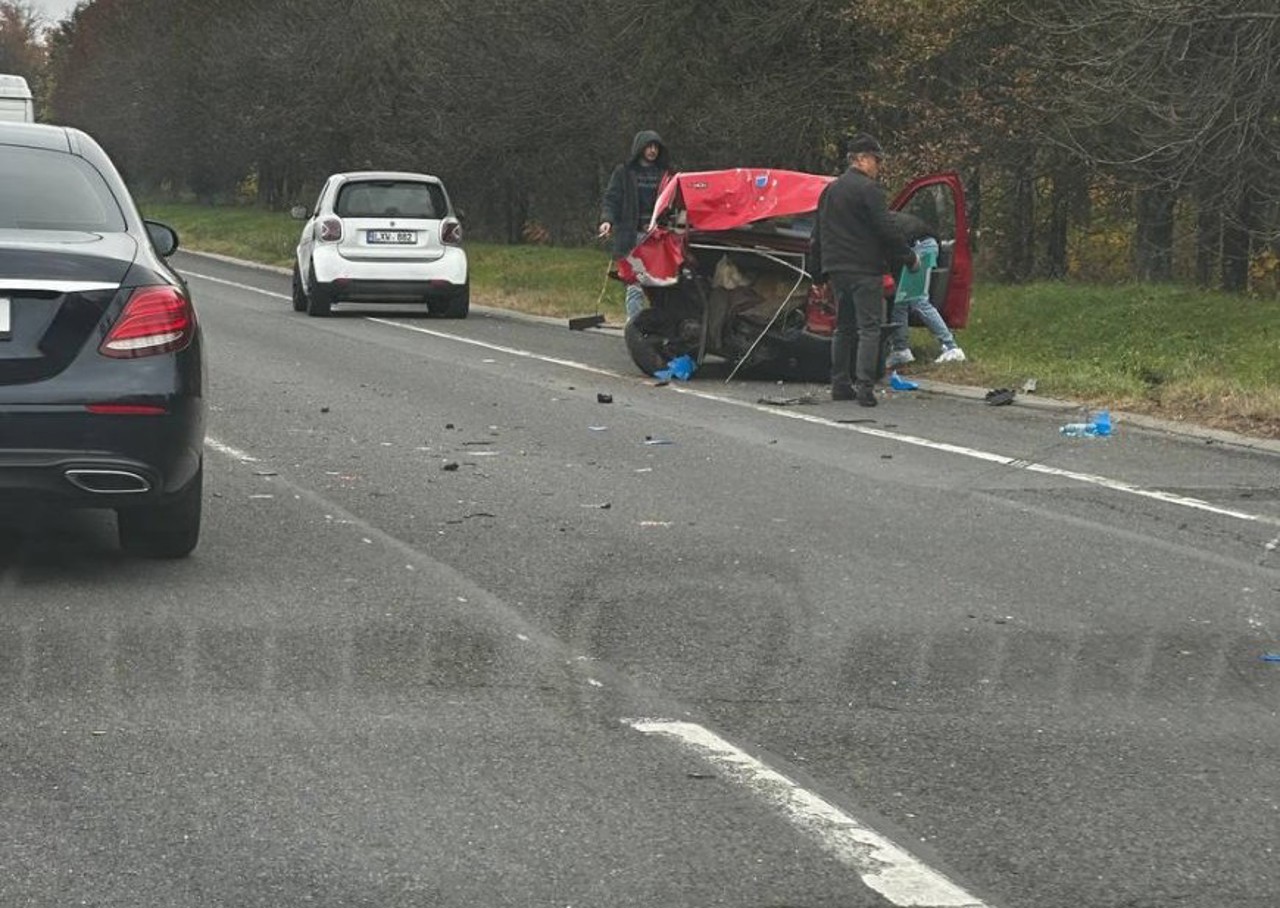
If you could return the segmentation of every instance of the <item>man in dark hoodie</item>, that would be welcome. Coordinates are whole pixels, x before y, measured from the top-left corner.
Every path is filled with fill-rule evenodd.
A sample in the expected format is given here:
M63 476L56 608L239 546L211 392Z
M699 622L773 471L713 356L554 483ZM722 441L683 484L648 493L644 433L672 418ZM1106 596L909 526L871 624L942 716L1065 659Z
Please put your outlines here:
M631 252L652 216L655 201L662 185L674 171L670 163L668 152L658 133L651 130L642 130L634 137L629 158L613 170L603 198L601 220L598 235L603 238L612 237L612 254L615 259L621 259ZM628 322L644 307L645 298L640 285L628 284L626 292L625 303Z
M846 145L848 169L824 189L819 201L811 245L810 272L815 283L830 282L838 310L832 344L831 394L834 400L856 400L862 406L875 407L874 385L877 378L881 328L884 318L883 276L905 266L916 271L917 260L899 229L891 221L884 192L877 181L883 150L877 139L865 133L853 137Z

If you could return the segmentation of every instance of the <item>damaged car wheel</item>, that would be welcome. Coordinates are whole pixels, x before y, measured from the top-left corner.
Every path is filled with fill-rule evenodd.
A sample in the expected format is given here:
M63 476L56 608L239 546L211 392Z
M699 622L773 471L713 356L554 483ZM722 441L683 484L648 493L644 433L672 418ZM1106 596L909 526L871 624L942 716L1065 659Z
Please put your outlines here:
M625 325L624 334L626 345L633 361L646 374L651 375L667 367L668 363L679 356L696 352L696 343L690 343L687 330L683 330L679 320L656 309L644 309Z

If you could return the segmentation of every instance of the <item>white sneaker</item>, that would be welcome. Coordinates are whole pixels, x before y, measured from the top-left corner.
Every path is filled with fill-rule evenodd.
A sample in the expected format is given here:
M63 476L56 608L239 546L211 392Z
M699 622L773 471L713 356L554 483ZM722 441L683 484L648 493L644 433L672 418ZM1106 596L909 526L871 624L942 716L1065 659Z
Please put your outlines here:
M914 362L915 358L910 348L899 351L892 351L886 359L886 367L890 368Z
M934 361L937 363L960 362L966 361L966 357L962 349L958 347L952 347L952 348L942 351L941 355Z

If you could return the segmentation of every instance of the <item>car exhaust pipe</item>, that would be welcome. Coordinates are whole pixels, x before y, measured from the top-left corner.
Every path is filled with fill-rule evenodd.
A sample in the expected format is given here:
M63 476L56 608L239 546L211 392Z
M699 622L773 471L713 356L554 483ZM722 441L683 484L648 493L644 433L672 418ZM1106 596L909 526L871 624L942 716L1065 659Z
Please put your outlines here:
M101 469L68 469L64 475L68 481L82 490L99 495L134 495L148 493L152 487L151 482L143 476L127 470Z

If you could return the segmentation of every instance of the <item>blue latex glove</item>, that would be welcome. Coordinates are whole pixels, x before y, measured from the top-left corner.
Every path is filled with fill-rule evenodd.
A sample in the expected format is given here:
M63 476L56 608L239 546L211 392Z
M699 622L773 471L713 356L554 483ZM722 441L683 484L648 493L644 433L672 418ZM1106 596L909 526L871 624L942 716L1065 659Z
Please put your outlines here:
M919 389L918 383L901 378L895 370L890 377L890 386L893 390L906 391Z
M683 355L669 362L666 369L654 373L654 377L660 380L667 381L674 379L686 382L696 370L697 365L693 358L687 355Z

